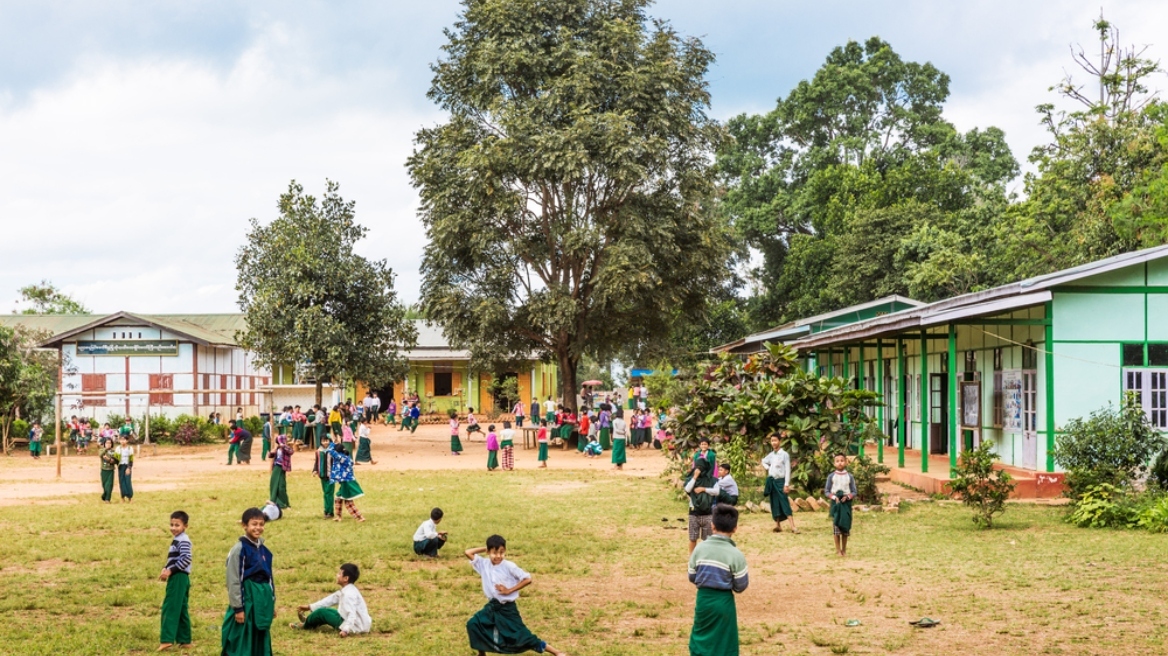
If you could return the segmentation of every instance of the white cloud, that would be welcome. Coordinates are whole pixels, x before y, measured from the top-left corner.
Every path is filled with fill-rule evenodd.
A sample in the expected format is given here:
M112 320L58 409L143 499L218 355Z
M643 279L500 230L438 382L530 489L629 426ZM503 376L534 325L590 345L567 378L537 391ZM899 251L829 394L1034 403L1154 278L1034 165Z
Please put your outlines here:
M415 129L439 117L407 108L415 104L386 102L400 92L391 69L365 69L341 75L327 75L308 66L289 31L278 25L266 30L226 73L182 59L85 59L59 84L33 92L26 103L0 108L0 216L9 248L0 272L0 294L47 277L97 311L182 312L235 311L234 256L252 216L264 223L274 217L276 199L294 177L310 192L321 192L326 177L340 182L343 196L357 201L358 220L371 230L361 249L369 257L386 258L398 274L398 290L408 301L416 297L423 234L415 216L416 197L403 167Z

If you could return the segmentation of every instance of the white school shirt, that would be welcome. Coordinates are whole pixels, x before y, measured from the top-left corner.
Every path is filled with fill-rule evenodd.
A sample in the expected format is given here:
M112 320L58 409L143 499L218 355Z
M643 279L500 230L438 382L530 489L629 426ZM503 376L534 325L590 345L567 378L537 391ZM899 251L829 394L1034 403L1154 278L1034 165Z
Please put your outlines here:
M127 446L123 447L119 446L115 450L115 452L118 456L120 465L132 465L131 458L134 454L134 448L131 446Z
M321 600L310 605L310 610L314 611L322 608L335 606L342 619L342 623L339 630L349 634L366 633L371 630L371 618L368 612L366 604L359 590L352 584L348 584L336 592Z
M762 466L767 469L768 476L776 479L780 478L784 479L785 484L790 484L790 470L791 466L789 454L781 448L777 451L773 451L762 459Z
M612 421L612 436L614 440L619 439L623 440L627 439L627 424L623 418L614 418Z
M413 537L413 542L418 542L429 539L434 539L439 537L435 521L428 519L422 523L416 531Z
M546 412L556 412L556 404L553 400L548 400L543 403Z
M471 563L472 567L481 575L483 591L488 600L495 599L502 603L510 603L516 601L520 595L518 591L505 595L501 594L495 587L499 583L510 589L525 579L531 578L529 574L510 561L505 559L498 565L493 565L489 559L476 554Z
M366 424L362 423L359 427L359 437L364 438L369 438L370 432L370 427Z
M502 429L500 437L501 441L505 440L509 441L513 441L514 437L514 429Z

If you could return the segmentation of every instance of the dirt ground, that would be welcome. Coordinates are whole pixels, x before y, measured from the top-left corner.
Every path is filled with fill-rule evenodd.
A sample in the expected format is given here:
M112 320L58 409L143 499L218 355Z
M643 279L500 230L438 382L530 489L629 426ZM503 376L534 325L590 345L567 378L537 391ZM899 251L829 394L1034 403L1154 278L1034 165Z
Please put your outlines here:
M78 456L71 451L61 459L61 478L56 477L56 454L33 460L26 450L16 450L10 457L0 457L0 474L13 485L0 486L0 506L27 502L60 503L50 497L100 493L100 475L96 446L91 445L86 456ZM359 465L363 470L480 470L485 468L486 453L484 437L476 434L471 442L463 437L463 456L451 456L449 449L449 428L444 424L420 425L416 433L401 432L392 426L374 426L371 436L374 464ZM262 460L260 439L256 438L253 443L251 464L226 466L226 445L188 447L164 446L142 446L133 470L135 491L176 490L208 476L223 474L267 478L269 464ZM608 454L590 460L571 447L564 450L554 446L550 448L548 468L555 470L611 470ZM635 450L630 448L624 469L627 475L643 476L660 474L666 463L657 451L650 449ZM521 433L516 432L516 469L532 469L538 466L536 448L523 448ZM311 471L311 457L293 457L293 469Z

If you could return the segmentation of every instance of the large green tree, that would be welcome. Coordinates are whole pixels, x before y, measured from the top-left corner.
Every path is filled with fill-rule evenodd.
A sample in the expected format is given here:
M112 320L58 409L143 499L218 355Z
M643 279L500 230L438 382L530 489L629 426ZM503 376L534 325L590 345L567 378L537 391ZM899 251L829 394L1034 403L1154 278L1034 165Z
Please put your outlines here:
M445 123L419 131L408 168L421 197L420 215L430 239L423 258L422 306L426 315L441 324L452 343L470 348L482 364L537 355L558 362L564 402L575 405L577 367L585 353L604 359L627 345L666 338L675 326L702 316L709 290L717 289L726 274L730 247L724 225L710 203L713 194L712 153L722 131L707 115L709 97L705 76L713 56L698 39L681 37L667 24L646 15L647 0L464 0L461 16L447 36L428 96L450 115Z
M752 299L751 316L755 327L869 300L882 293L907 293L907 268L932 252L913 250L897 258L899 241L923 223L948 229L972 227L960 213L983 204L1005 205L1005 183L1017 174L1018 166L1006 145L1003 132L995 128L959 133L941 114L948 93L949 77L930 64L905 61L887 43L876 37L834 49L812 79L802 81L766 115L741 115L728 122L732 139L719 151L718 166L727 187L724 207L741 236L764 257L755 275L760 294ZM884 265L873 279L868 271L876 261Z
M383 261L371 261L355 253L353 248L368 230L355 222L354 202L342 199L337 182L327 182L325 194L319 199L306 193L294 180L278 202L279 217L265 226L253 218L247 240L237 254L239 304L246 316L247 330L239 336L240 343L255 355L257 364L269 367L292 366L316 380L316 402L322 402L322 382L360 380L376 387L403 376L408 366L400 353L416 343L416 332L394 290L394 274Z

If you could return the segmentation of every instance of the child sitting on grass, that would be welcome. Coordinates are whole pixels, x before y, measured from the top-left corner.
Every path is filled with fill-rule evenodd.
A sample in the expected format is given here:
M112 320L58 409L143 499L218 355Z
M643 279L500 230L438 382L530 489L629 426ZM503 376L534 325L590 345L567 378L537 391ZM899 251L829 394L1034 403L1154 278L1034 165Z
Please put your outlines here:
M416 531L413 537L413 547L415 554L430 558L437 558L439 550L447 543L447 533L438 531L436 526L443 520L444 512L439 508L432 508L430 518L422 523Z
M161 609L160 643L158 651L168 650L177 643L184 648L189 647L192 641L189 611L189 597L192 556L191 542L186 532L189 521L188 514L180 510L170 514L169 527L172 538L165 567L161 571L159 580L166 583L165 594Z
M604 450L598 440L596 434L590 437L589 443L585 447L584 453L586 457L593 458L600 456Z
M466 550L465 554L481 578L483 591L488 600L487 604L468 621L466 625L471 649L477 650L479 656L484 656L488 653L518 654L530 650L555 656L566 656L565 652L557 650L531 633L522 620L516 605L520 590L530 585L532 580L529 574L510 561L506 560L506 541L502 536L492 535L487 539L485 547L478 547ZM487 557L479 556L485 552Z
M221 654L232 656L267 656L271 654L271 642L270 629L276 615L275 594L273 575L273 556L262 540L266 519L261 510L253 507L244 511L241 521L245 533L228 553L226 564L226 581L229 603L221 629Z
M852 523L852 501L858 493L856 482L854 476L846 470L847 460L845 454L839 453L834 456L835 471L828 474L823 493L831 502L830 516L832 520L835 545L838 555L842 557L846 556L847 543Z
M340 590L310 605L302 605L298 607L298 616L301 622L290 624L291 628L309 630L326 625L338 630L340 637L369 632L371 628L371 619L362 595L355 585L360 575L358 566L351 563L344 563L337 571L336 582Z

